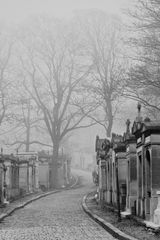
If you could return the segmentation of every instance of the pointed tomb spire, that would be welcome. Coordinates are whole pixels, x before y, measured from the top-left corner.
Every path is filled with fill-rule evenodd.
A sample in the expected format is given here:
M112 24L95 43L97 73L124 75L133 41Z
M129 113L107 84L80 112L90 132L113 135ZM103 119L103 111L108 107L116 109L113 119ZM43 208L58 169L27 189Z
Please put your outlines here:
M138 112L138 116L136 118L136 122L142 122L141 111L141 103L139 101L137 105Z

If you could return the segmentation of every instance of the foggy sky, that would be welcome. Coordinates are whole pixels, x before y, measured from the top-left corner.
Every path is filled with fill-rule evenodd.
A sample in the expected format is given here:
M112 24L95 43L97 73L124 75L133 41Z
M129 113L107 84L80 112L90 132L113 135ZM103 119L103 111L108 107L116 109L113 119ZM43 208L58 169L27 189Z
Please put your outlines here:
M70 16L73 11L78 9L89 9L93 8L98 9L111 13L121 15L121 9L125 7L129 7L130 3L134 0L0 0L0 20L6 21L12 24L12 22L18 22L22 21L30 15L45 14L61 17L65 17ZM77 141L77 144L81 146L82 149L85 146L93 148L94 153L94 148L95 138L98 133L101 137L105 137L105 133L103 129L102 130L100 126L96 126L91 129L87 129L75 132L74 136L72 141ZM119 120L114 126L113 132L114 131L118 133L125 131L125 119Z
M20 21L29 16L29 15L40 14L48 14L62 17L70 15L73 10L80 9L85 9L94 8L101 9L110 13L120 14L122 8L129 6L129 4L133 1L129 0L0 0L0 19L11 22L14 21Z

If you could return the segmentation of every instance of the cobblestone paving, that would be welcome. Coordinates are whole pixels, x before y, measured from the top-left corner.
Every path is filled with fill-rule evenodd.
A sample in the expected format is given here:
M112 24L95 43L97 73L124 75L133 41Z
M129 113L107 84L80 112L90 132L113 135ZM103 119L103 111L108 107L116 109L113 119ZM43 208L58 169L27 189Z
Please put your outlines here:
M24 208L15 212L15 213L5 219L0 225L0 240L42 240L62 240L60 239L69 240L106 240L113 240L115 239L100 226L87 216L83 211L81 205L82 198L85 193L89 192L93 185L87 181L88 177L87 173L84 174L83 186L77 189L69 190L51 195L36 201L28 205Z

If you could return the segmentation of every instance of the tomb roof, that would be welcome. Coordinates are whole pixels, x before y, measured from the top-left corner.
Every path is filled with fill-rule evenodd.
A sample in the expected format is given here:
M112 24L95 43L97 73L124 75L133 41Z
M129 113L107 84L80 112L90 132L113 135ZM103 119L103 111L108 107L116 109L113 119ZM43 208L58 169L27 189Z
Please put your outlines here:
M135 121L132 128L132 132L135 136L139 136L143 133L148 131L157 133L160 132L160 121L144 121L140 123L137 123Z
M113 144L113 148L116 153L121 152L125 152L126 150L126 146L124 142L121 142Z
M142 128L142 132L144 132L148 130L152 131L153 130L160 131L160 121L152 121L148 122L143 122Z

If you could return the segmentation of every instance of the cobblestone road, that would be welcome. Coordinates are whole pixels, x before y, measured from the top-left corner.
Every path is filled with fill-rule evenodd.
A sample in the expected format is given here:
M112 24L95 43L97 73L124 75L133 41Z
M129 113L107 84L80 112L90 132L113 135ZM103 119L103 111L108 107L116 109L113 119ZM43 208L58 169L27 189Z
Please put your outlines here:
M62 240L60 239L69 240L100 240L104 239L109 240L114 240L115 238L108 234L105 230L86 215L83 211L81 205L82 197L93 188L93 184L88 179L88 174L81 172L83 176L82 186L76 189L69 190L51 195L36 201L28 205L24 208L15 212L10 216L5 219L0 225L0 240L42 240Z

